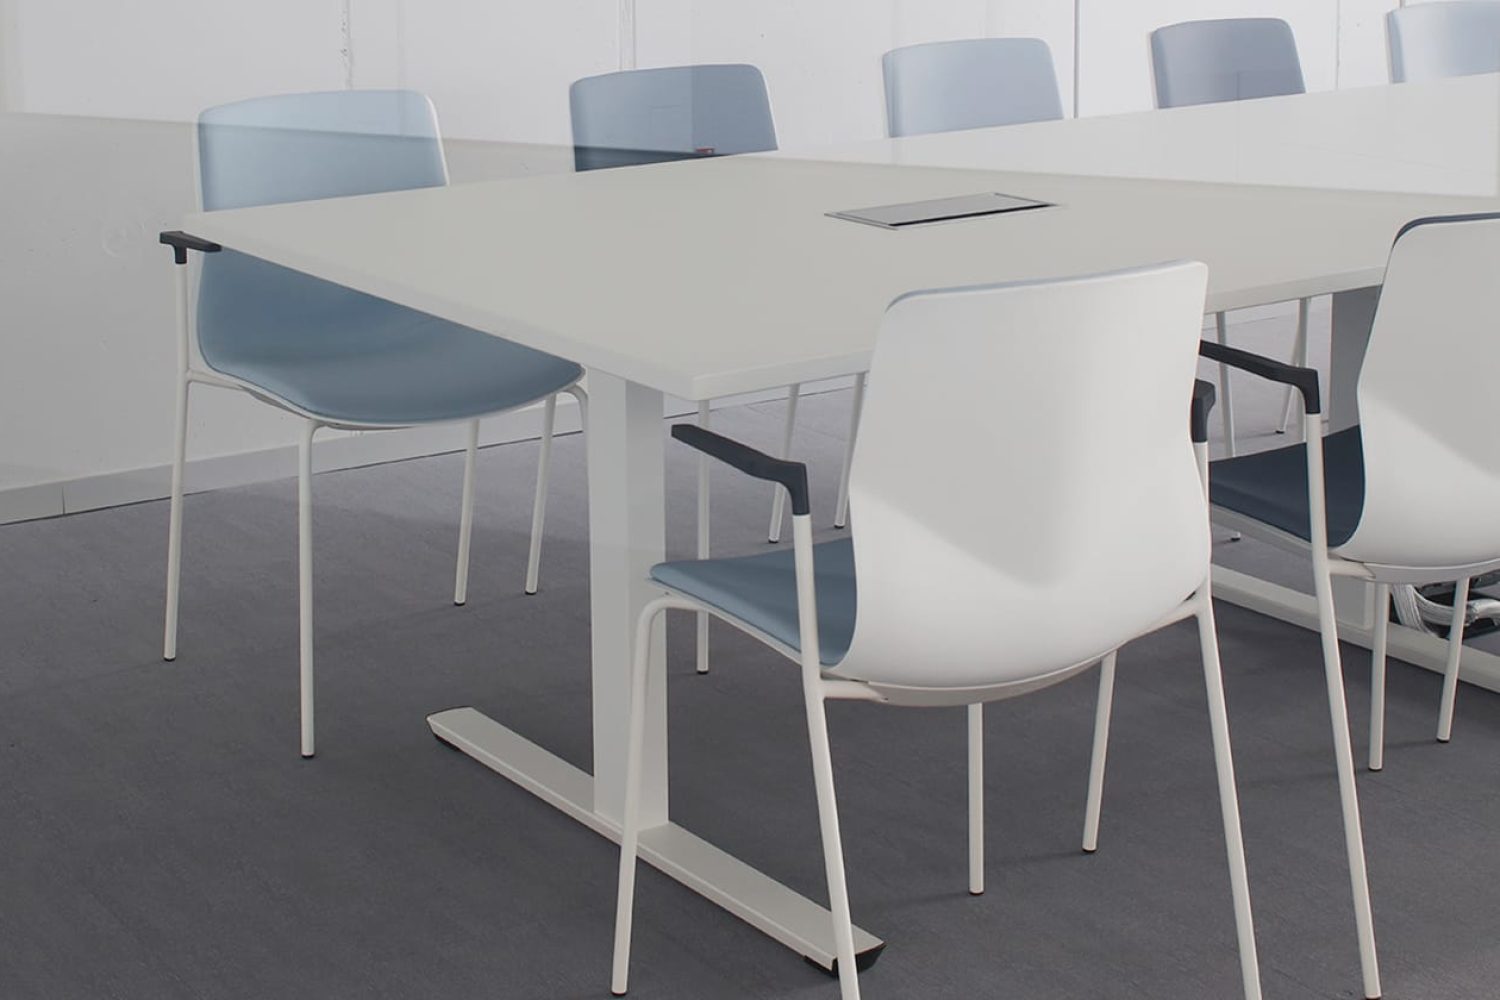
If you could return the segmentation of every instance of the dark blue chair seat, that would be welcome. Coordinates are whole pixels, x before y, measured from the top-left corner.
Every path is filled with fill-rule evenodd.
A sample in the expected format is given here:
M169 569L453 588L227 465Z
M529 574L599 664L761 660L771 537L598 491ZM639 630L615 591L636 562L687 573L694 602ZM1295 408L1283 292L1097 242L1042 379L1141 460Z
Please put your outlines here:
M204 282L200 307L200 346L205 360L213 370L242 380L321 419L361 424L410 425L468 419L517 407L560 391L581 378L579 365L488 334L227 250L204 262L206 276L231 279Z
M794 553L789 547L755 556L661 563L651 570L652 578L663 585L697 599L769 635L793 649L800 650ZM845 657L853 635L856 612L856 590L852 541L845 539L814 546L815 583L818 612L820 659L823 666L834 666Z
M1306 446L1298 445L1212 462L1210 469L1210 501L1215 506L1236 512L1306 540L1311 541ZM1328 542L1330 549L1346 543L1353 534L1361 518L1364 494L1364 471L1360 430L1358 426L1324 437L1324 464L1326 483Z

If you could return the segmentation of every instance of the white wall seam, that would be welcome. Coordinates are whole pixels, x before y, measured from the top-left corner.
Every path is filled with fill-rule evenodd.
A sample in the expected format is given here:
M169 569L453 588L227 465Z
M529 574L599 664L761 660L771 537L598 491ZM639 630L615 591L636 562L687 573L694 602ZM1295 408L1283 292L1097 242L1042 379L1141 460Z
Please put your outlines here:
M620 71L636 69L638 52L636 26L636 0L619 0L619 44L618 63Z
M340 55L344 71L345 89L352 90L355 86L354 53L352 29L352 0L342 0L341 7L341 46Z

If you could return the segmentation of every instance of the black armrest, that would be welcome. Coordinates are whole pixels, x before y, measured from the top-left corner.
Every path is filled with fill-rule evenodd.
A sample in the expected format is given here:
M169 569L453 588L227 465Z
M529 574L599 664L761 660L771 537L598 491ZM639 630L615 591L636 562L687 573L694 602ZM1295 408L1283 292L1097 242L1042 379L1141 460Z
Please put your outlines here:
M173 248L175 263L184 266L187 262L187 251L194 250L205 253L213 253L222 250L221 245L203 239L181 231L166 231L159 234L159 243Z
M806 515L810 513L810 501L806 466L802 463L774 458L739 442L692 424L676 424L670 429L672 437L755 478L778 483L788 490L794 515Z
M1315 370L1283 363L1246 351L1202 340L1199 347L1201 356L1248 372L1269 380L1293 386L1302 394L1305 414L1320 414L1321 408L1318 374Z
M1214 384L1201 380L1195 380L1192 397L1190 416L1191 439L1195 443L1205 443L1208 439L1208 420L1216 401L1216 390Z

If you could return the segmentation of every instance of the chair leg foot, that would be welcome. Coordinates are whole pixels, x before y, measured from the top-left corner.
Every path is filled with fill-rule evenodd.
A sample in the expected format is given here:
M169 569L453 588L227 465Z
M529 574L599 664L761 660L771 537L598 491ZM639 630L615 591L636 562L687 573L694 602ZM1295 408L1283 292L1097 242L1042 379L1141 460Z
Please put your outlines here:
M301 755L306 758L314 755L314 703L313 609L311 486L312 469L311 454L313 438L319 425L309 420L305 426L299 449L298 506L299 620L300 670L299 686L301 729Z
M706 454L698 457L697 504L697 559L708 559L711 555L711 461ZM709 673L709 616L705 613L700 613L696 616L696 638L695 661L697 674ZM698 426L708 430L711 422L711 402L701 401L698 410Z
M1096 718L1087 797L1085 827L1082 846L1085 853L1093 854L1097 849L1102 803L1102 796L1116 671L1117 653L1111 653L1102 660L1100 667L1100 682L1096 708Z
M168 662L176 660L180 586L181 534L189 385L185 375L179 377L176 402L176 425L169 511L169 528L163 650L163 659Z
M1390 584L1376 584L1374 595L1375 620L1372 638L1371 669L1371 698L1369 732L1369 770L1377 772L1383 769L1384 729L1386 710L1386 669L1390 612Z
M982 895L985 890L984 847L984 737L983 704L977 704L968 706L968 793L969 815L969 891L971 895Z
M1445 669L1437 734L1438 743L1447 743L1451 738L1462 654L1465 616L1471 582L1468 577L1457 581L1453 604L1453 617L1449 632L1448 653Z
M550 473L550 458L553 441L558 396L554 394L548 397L544 405L543 430L540 446L533 509L533 516L524 593L533 597L539 589L540 560Z
M457 606L465 605L466 600L471 544L479 420L470 420L467 427L465 459L461 497L460 525L455 575L455 582L453 603Z

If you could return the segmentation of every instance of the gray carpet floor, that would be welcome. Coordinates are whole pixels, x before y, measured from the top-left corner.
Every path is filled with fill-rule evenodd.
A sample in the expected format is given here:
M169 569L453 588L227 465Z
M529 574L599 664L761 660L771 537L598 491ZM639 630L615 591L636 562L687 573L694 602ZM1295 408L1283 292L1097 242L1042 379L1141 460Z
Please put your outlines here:
M540 596L520 594L535 443L483 451L470 605L450 604L461 458L453 455L316 477L319 758L297 757L294 482L289 480L188 498L180 659L159 659L166 505L156 503L0 528L0 992L5 1000L232 998L593 998L607 996L616 849L430 736L425 714L471 703L584 767L590 759L585 469L580 438L560 439ZM831 725L855 919L890 943L863 983L868 998L1194 1000L1237 996L1237 959L1200 671L1192 629L1179 626L1130 646L1122 657L1100 853L1079 853L1095 674L988 711L988 894L966 894L964 714L834 704ZM1391 669L1388 769L1360 777L1388 999L1493 998L1500 982L1499 697L1465 688L1451 746L1433 743L1439 678L1398 663ZM1219 620L1267 997L1332 998L1359 995L1358 965L1316 636L1222 605ZM813 791L795 669L729 629L715 631L715 672L695 676L686 621L670 631L672 794L676 820L814 897L824 897ZM837 996L835 983L768 939L653 871L640 882L632 996L643 999ZM848 403L842 392L808 400L798 450L814 463L815 507L828 520ZM768 490L716 473L716 539L725 553L763 547ZM669 449L669 539L675 553L691 551L693 461L675 445ZM780 410L766 403L725 411L720 427L763 444L775 440ZM1368 654L1345 647L1356 744L1364 745ZM1079 593L1078 614L1108 595Z

